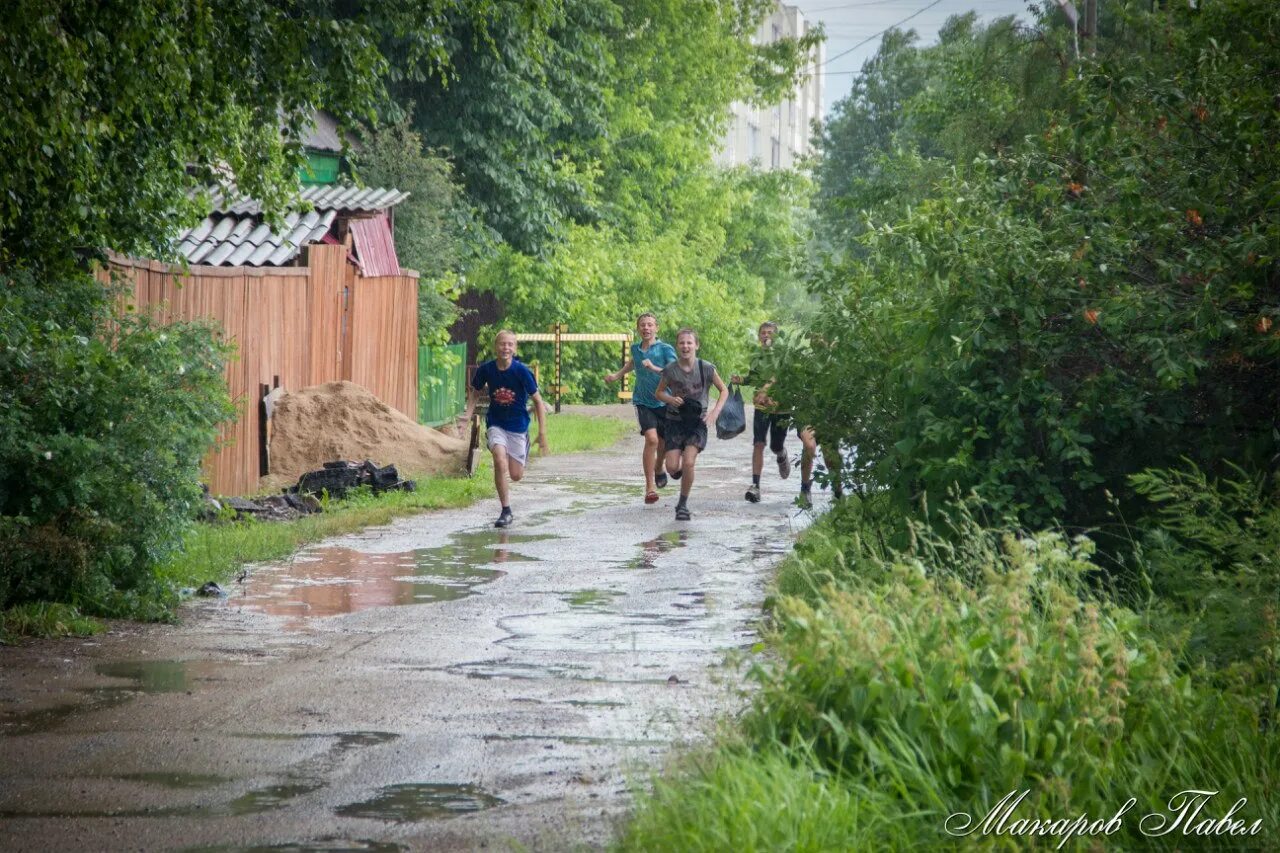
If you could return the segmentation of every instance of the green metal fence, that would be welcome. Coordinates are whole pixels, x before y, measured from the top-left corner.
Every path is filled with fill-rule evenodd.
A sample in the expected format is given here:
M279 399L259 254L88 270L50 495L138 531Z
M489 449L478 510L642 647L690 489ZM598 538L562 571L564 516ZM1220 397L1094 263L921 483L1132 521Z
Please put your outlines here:
M446 346L419 346L418 422L431 426L437 426L451 421L464 411L466 404L466 344L455 344Z

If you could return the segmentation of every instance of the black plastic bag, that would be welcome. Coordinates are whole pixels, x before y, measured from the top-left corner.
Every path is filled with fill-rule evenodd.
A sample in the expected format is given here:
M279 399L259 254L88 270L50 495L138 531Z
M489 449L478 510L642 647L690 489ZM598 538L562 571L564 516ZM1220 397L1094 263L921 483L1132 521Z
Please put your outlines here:
M716 434L719 439L731 439L744 432L746 426L744 402L740 390L731 384L726 402L719 415L716 422Z

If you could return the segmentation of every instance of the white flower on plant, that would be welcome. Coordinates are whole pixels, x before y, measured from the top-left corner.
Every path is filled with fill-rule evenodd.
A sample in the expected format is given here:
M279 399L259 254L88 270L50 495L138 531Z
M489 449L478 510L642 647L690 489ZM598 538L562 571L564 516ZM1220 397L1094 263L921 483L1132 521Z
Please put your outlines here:
M178 368L178 374L181 375L185 374L185 365L179 365Z
M43 454L45 460L50 460L54 457L52 451L45 451Z

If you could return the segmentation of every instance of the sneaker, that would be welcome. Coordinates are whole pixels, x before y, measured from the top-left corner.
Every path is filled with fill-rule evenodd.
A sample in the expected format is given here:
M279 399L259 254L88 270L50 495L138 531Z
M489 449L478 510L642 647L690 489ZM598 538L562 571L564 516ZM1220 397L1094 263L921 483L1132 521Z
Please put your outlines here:
M789 457L784 453L777 456L777 460L778 472L781 479L787 479L790 475L792 466Z
M686 521L691 520L691 513L686 505L678 505L675 510L675 520Z
M511 525L514 519L513 515L510 509L503 509L493 526L499 528L505 528Z
M801 490L795 502L802 509L811 509L812 505L810 491L808 490Z
M757 503L761 500L761 493L759 485L753 484L748 489L745 494L745 498L748 502Z
M668 477L666 473L659 473L655 475L655 486L658 488L665 488L668 484Z

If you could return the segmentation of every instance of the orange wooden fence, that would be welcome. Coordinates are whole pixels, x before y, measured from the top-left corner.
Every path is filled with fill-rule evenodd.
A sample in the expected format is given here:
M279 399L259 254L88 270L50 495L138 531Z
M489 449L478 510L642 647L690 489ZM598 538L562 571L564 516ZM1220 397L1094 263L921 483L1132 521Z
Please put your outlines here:
M346 248L338 245L309 246L307 267L225 267L191 266L186 270L157 262L112 257L112 268L134 281L137 308L165 321L204 318L218 322L239 352L226 369L229 393L237 408L237 418L223 426L219 447L204 460L204 473L214 494L243 494L255 492L260 475L260 385L273 385L276 378L286 391L344 379L360 384L388 404L416 421L418 388L417 273L404 270L401 275L363 278L346 259Z

